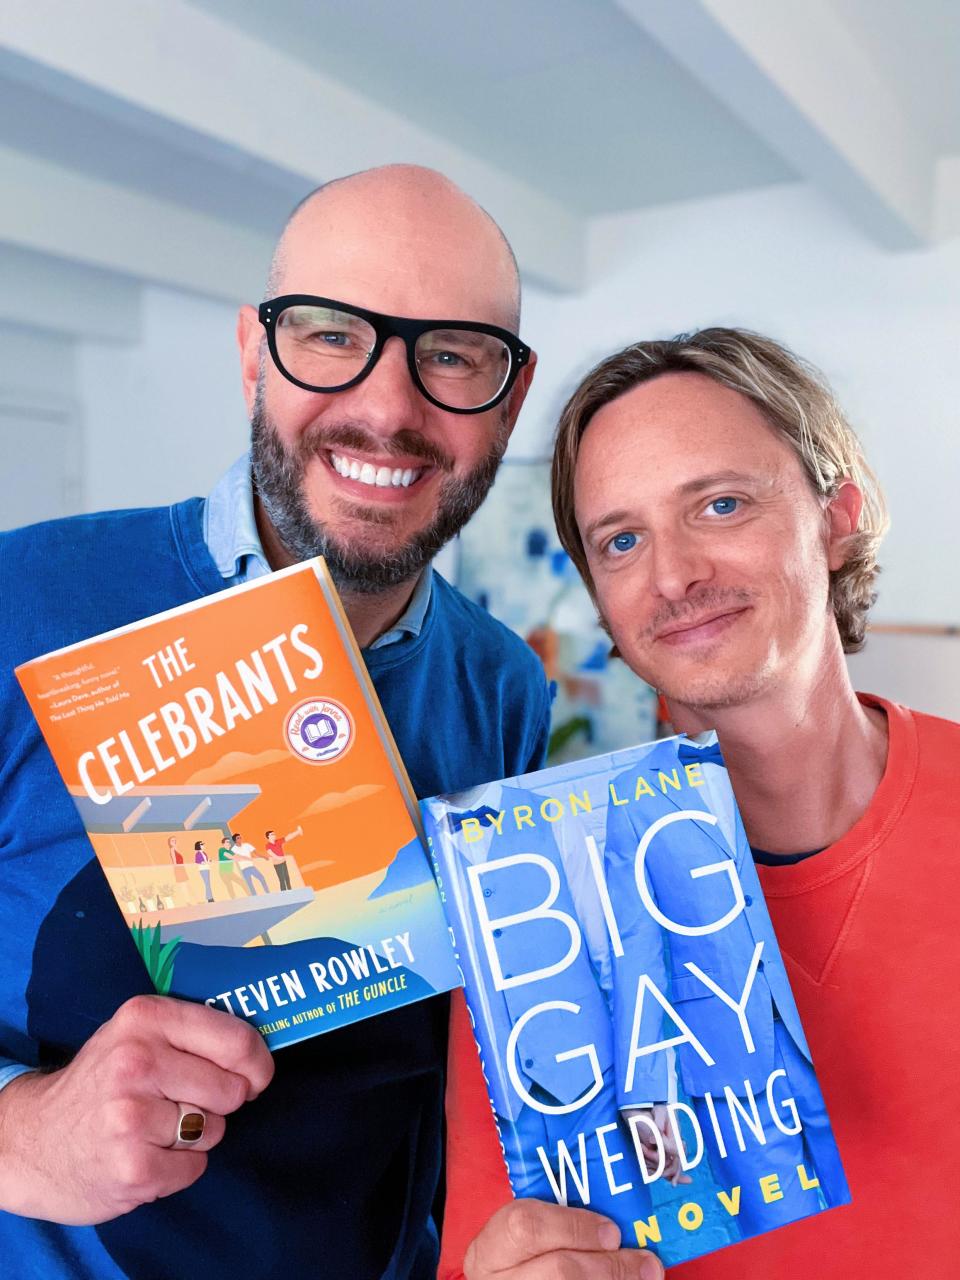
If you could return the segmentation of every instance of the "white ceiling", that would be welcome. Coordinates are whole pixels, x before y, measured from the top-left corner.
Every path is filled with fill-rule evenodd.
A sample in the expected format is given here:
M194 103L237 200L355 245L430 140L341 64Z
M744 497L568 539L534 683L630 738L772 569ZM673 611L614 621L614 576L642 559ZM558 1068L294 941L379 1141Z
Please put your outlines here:
M442 168L485 204L505 226L527 275L557 289L578 289L588 283L586 244L593 220L626 211L792 181L814 184L866 235L891 249L926 245L960 227L960 0L350 0L136 0L6 0L0 15L0 183L0 252L24 252L233 299L255 288L275 233L292 204L311 187L335 175L389 160L412 160Z
M960 152L960 0L833 0L837 12L854 33L890 89L891 96L914 116L939 153Z
M420 0L416 4L382 0L351 0L350 5L319 4L314 0L191 0L192 4L336 80L356 88L386 108L446 137L584 214L600 214L760 186L795 178L795 173L610 0ZM335 129L335 120L317 124Z
M281 225L286 213L311 187L311 182L260 160L254 165L242 152L210 147L198 132L168 123L160 130L149 113L128 104L119 111L116 101L86 85L82 93L64 93L66 86L38 73L25 59L0 59L0 144L28 156L270 235Z

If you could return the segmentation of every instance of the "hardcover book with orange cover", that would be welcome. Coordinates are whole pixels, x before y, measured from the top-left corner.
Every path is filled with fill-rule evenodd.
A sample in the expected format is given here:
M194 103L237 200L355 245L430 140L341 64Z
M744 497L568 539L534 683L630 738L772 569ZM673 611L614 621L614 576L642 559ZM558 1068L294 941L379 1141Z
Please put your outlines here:
M224 1009L254 1024L273 1048L451 989L460 982L438 894L420 839L415 797L323 561L314 560L33 660L16 672L157 990Z

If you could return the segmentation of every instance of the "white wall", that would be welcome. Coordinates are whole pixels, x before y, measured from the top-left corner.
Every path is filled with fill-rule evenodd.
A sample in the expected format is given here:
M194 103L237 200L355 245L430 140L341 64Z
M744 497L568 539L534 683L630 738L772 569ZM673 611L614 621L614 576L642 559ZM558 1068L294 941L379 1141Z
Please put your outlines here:
M82 412L77 389L75 343L65 334L46 332L0 321L0 530L73 513L82 505Z
M560 297L528 288L521 334L540 352L538 374L510 449L516 457L541 456L549 450L550 433L566 394L592 363L626 343L714 323L737 324L769 333L821 367L837 390L887 491L894 523L881 560L884 566L876 617L896 622L960 622L960 580L956 513L960 459L960 239L926 251L893 253L874 247L809 187L793 185L598 220L593 230L592 263L603 277L584 295Z
M865 648L858 654L848 657L847 664L855 687L862 691L875 693L924 712L960 722L960 634L937 636L875 633L869 636Z
M240 387L239 361L234 339L236 307L157 287L144 287L141 305L142 339L129 347L92 341L77 345L77 384L84 408L85 438L83 485L85 510L165 503L208 491L225 468L246 446L250 430Z
M72 399L77 395L75 343L67 336L25 327L9 322L0 321L0 386L5 394L25 399L37 397L53 397L61 399Z

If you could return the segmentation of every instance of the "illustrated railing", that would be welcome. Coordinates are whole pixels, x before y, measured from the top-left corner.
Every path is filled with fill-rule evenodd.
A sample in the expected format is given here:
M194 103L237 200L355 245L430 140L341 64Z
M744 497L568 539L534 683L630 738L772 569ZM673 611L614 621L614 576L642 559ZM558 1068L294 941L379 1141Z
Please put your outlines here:
M259 856L248 862L222 862L216 858L205 864L189 863L177 864L167 861L137 866L105 867L108 881L123 910L131 916L204 904L210 900L224 902L249 896L279 893L285 890L278 868L285 864L291 889L304 888L305 883L296 859L288 855L281 864Z

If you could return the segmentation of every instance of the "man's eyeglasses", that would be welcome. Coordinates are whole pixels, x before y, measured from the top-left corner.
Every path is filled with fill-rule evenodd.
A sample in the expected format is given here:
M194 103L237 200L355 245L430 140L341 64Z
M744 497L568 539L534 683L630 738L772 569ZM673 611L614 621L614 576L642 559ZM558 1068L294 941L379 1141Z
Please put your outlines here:
M470 321L417 320L385 315L326 298L295 294L264 301L259 308L259 320L264 326L274 364L289 381L307 390L329 393L344 390L361 382L374 368L388 338L398 336L405 344L409 372L420 393L436 407L463 415L493 409L508 394L522 366L530 359L531 350L512 333L496 326Z

